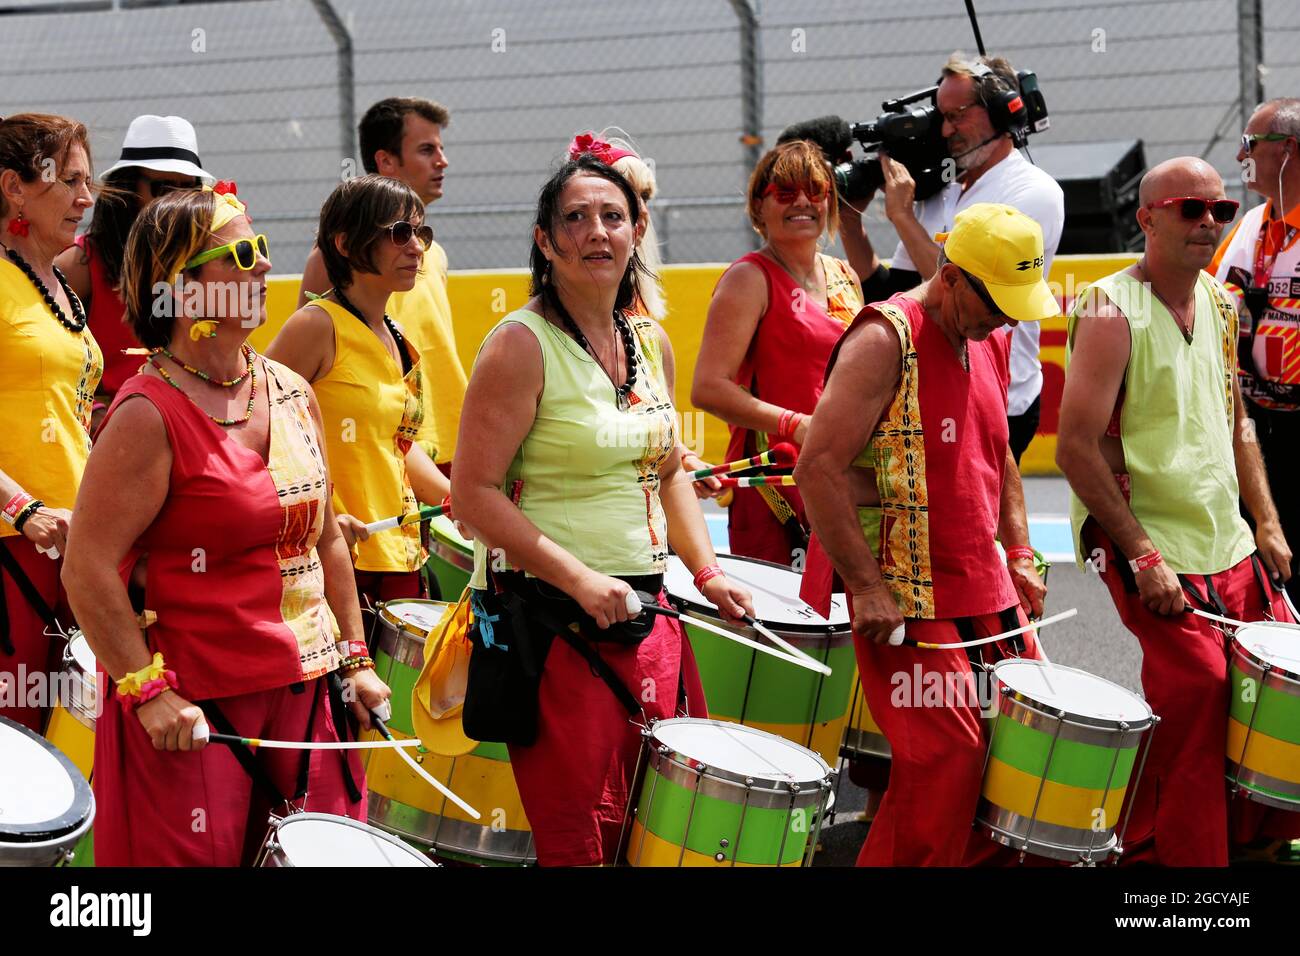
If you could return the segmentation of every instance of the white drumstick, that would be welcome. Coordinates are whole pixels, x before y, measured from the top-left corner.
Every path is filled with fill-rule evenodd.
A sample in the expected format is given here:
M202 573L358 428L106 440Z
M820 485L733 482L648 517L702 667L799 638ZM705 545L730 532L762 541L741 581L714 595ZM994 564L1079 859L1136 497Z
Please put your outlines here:
M746 623L774 644L794 656L816 664L821 664L805 652L787 642L774 633L761 622L746 614L744 618ZM828 668L826 675L830 673Z
M781 660L829 676L833 673L831 668L814 660L791 656L777 649L742 636L699 618L682 613L678 616L681 621L689 623L702 629L755 649Z
M1291 599L1285 586L1278 586L1285 603L1289 610L1294 620L1300 624L1300 615Z
M1197 608L1191 607L1188 609L1195 615L1210 620L1228 625L1237 628L1245 627L1250 622L1245 622L1207 612Z
M888 643L894 646L901 646L906 636L905 625L901 624L891 632Z
M396 752L419 776L436 789L474 819L481 819L480 813L421 767L405 750L400 749Z
M40 553L48 555L51 560L57 560L60 555L59 549L55 545L47 549L36 544L36 550Z
M635 591L629 590L626 595L626 608L629 614L636 617L642 613L643 607L641 602Z

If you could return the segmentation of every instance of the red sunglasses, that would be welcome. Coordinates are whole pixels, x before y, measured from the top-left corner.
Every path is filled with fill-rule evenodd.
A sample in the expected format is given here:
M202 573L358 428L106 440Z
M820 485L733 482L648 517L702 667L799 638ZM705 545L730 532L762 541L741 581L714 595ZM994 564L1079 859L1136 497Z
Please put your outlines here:
M801 192L805 194L811 203L817 203L822 201L828 196L828 188L824 186L816 186L807 182L790 187L781 187L774 182L768 184L761 195L766 196L774 196L779 203L788 205L794 203Z
M1147 209L1162 208L1177 204L1183 219L1196 222L1201 219L1208 208L1216 222L1223 224L1229 223L1234 219L1239 207L1238 201L1227 199L1209 199L1197 197L1179 197L1160 200L1148 204Z

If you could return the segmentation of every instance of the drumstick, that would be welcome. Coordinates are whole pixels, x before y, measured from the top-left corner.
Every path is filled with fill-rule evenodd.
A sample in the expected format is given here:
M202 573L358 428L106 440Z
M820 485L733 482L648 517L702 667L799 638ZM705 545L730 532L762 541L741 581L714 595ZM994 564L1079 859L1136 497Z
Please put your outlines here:
M397 749L397 753L409 766L419 776L468 814L475 820L481 819L481 814L425 770L402 749ZM387 728L384 721L372 711L371 716L372 726L388 741L394 741L392 734ZM413 739L414 743L419 744L419 739ZM396 743L407 743L404 741Z
M445 514L450 514L451 503L449 498L445 498L438 506L422 506L417 512L407 513L365 524L366 531L371 534L426 520Z
M1184 610L1190 611L1193 614L1206 619L1229 625L1235 628L1247 627L1250 622L1246 622L1218 615L1192 607L1188 607Z
M790 654L816 664L821 664L808 654L785 641L752 616L746 614L741 616L745 622L774 644L786 651ZM828 677L831 669L827 668L826 673Z
M785 467L793 466L797 457L796 449L790 443L780 443L773 446L767 451L751 457L693 471L688 474L692 481L698 481L737 471L766 466Z
M725 477L718 479L723 487L738 488L756 487L766 485L795 486L796 482L793 475L783 474L781 475L770 475L743 477L739 478Z
M749 639L703 620L657 604L643 604L634 592L629 592L626 603L629 613L638 615L643 612L672 617L765 653L784 661L818 672L826 676L832 676L831 668L812 659L801 656L793 657L774 648Z
M1300 615L1290 597L1288 592L1284 586L1280 586L1279 589L1286 605L1295 621L1300 623Z
M902 643L907 646L923 649L959 649L992 643L1076 616L1078 612L1076 607L1041 620L988 637L966 642L940 643L921 642L905 638Z
M389 749L419 746L420 742L415 740L353 741L308 741L302 742L248 738L208 731L207 724L194 727L193 739L207 739L212 743L218 743L234 746L240 745L255 748L298 750L338 750Z

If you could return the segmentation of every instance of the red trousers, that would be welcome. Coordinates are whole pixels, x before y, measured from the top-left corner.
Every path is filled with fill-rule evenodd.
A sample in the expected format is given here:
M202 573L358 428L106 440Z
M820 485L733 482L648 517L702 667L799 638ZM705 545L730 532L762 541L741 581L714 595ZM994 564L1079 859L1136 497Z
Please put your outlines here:
M1162 721L1154 728L1150 752L1124 840L1124 862L1152 862L1170 866L1227 866L1230 842L1246 842L1257 837L1300 838L1300 814L1271 809L1238 795L1229 799L1224 773L1229 699L1228 666L1230 637L1213 623L1188 612L1172 616L1155 615L1142 604L1130 575L1126 577L1127 563L1095 521L1089 520L1083 528L1083 540L1091 555L1101 548L1105 561L1100 573L1124 625L1135 635L1143 651L1142 684L1147 702ZM1268 613L1279 622L1292 620L1279 591L1267 580L1262 590L1249 557L1210 579L1231 618L1247 621L1264 619ZM1199 575L1189 579L1200 599L1207 599L1205 583Z
M44 731L45 716L52 701L27 701L25 693L29 686L25 676L37 673L52 675L59 673L63 641L45 636L46 623L28 601L9 572L0 567L0 581L3 587L4 613L8 623L8 636L15 652L9 655L0 642L0 684L12 682L13 686L0 693L0 700L15 700L13 705L0 704L0 716L19 722L39 733ZM74 623L59 580L62 563L36 551L35 544L23 536L0 537L0 544L17 562L66 630Z
M284 807L272 807L272 798L252 780L225 744L211 744L196 752L157 751L135 714L125 712L111 694L97 723L93 787L96 799L95 858L98 866L234 866L252 864L267 832L269 812L283 815ZM296 694L288 687L216 700L218 707L240 736L300 741L308 738L307 727L314 695L319 695L309 737L313 741L337 741L324 679L316 679ZM310 758L307 795L297 805L308 811L345 815L364 822L366 815L365 775L355 751L312 751ZM255 756L278 790L287 798L294 797L303 751L259 749ZM344 752L362 799L349 801L342 775Z
M855 635L855 646L863 688L870 711L890 743L893 753L888 785L857 861L859 866L952 866L1013 863L1019 855L973 829L988 746L973 667L965 649L939 650L872 644ZM964 641L954 620L907 620L907 638L925 642L950 643ZM992 636L1006 629L996 613L971 619L978 637ZM1009 641L978 647L986 664L1015 655ZM1041 657L1033 632L1023 635L1027 658ZM925 690L936 687L951 688L938 702ZM1028 623L1017 607L1018 622ZM984 693L992 693L991 677Z
M363 611L382 602L404 599L418 599L427 597L422 576L419 571L399 573L373 572L355 570L354 573L360 606Z
M545 663L540 688L538 740L531 746L509 745L510 759L523 806L533 832L539 866L587 866L614 863L642 741L640 730L603 678L593 673L591 665L562 639L555 638ZM680 673L686 693L688 715L702 717L707 715L703 692L690 644L677 620L658 615L654 629L638 646L627 646L608 643L592 644L640 702L648 720L676 717Z

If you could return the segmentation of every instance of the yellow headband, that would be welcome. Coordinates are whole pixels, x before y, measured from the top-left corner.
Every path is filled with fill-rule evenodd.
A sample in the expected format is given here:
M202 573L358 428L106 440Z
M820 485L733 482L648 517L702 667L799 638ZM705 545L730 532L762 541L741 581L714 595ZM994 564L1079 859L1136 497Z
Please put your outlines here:
M210 232L215 233L237 217L246 214L246 206L233 193L225 192L214 193L214 209Z

